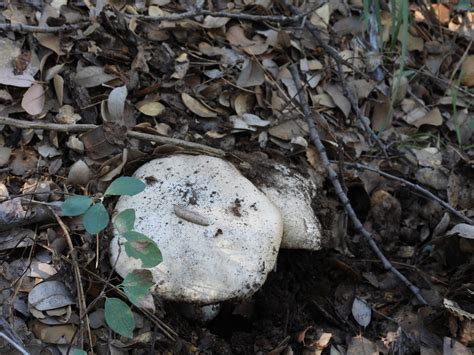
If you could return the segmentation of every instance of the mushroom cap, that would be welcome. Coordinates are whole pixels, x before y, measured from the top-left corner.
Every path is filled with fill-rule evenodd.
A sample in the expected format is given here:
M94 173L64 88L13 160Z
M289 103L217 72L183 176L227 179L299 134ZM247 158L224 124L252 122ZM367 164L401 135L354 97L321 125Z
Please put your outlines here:
M134 230L144 234L155 241L163 254L163 262L151 270L156 284L155 293L169 300L206 304L250 296L262 286L275 263L283 232L283 223L279 209L232 165L223 159L208 156L174 155L169 157L152 160L138 169L134 176L148 183L143 193L133 196L122 196L115 207L118 212L131 208L135 209L136 218ZM111 262L122 277L136 269L142 269L141 261L127 256L122 245L124 240L114 230L114 238L110 246Z
M266 195L281 211L284 225L284 230L281 244L281 248L288 249L295 249L318 250L322 248L322 238L321 225L312 208L312 200L315 196L317 192L316 187L312 181L280 164L275 164L273 167L267 170L264 183L260 188Z

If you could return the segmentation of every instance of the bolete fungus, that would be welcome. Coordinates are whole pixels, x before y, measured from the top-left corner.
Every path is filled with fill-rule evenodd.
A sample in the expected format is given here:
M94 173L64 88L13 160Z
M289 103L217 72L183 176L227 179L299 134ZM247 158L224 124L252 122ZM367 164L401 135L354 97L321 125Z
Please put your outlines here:
M145 191L138 195L121 197L115 209L119 212L131 208L135 209L136 217L135 230L153 239L161 250L164 262L151 269L156 285L155 292L165 299L201 304L208 304L250 296L262 286L275 263L283 232L283 223L280 211L272 202L231 164L221 159L208 156L175 155L153 160L139 168L134 175L147 183ZM128 257L122 245L123 239L116 233L111 245L111 262L122 277L134 270L142 268L141 261Z

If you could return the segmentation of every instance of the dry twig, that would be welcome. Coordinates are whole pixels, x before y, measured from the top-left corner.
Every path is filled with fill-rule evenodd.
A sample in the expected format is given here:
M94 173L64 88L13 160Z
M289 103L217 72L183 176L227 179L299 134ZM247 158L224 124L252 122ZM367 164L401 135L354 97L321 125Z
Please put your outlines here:
M19 120L0 116L0 125L6 125L19 128L28 129L42 129L46 130L70 133L80 133L89 131L100 126L91 124L62 124L43 122L38 121L38 122ZM134 138L154 142L160 144L167 144L174 145L188 149L195 150L215 156L221 157L226 156L226 152L216 148L211 147L201 144L182 140L174 138L165 137L144 133L133 131L128 131L126 135L130 138Z
M219 18L226 18L258 22L292 23L297 22L314 11L313 9L294 16L272 15L255 15L243 13L237 13L222 11L211 11L198 8L183 13L159 16L137 15L126 15L132 17L160 22L161 21L178 21L204 15Z
M20 24L18 23L14 24L4 23L0 23L0 30L7 31L26 33L61 33L84 28L88 26L90 22L82 22L75 24L68 24L61 26L52 27L48 26L37 26Z
M82 284L82 278L79 267L79 264L76 257L76 253L67 227L62 220L56 213L53 208L51 211L54 215L60 227L63 232L70 250L77 292L79 310L80 312L80 320L84 319L90 347L94 346L93 345L92 336L89 319L86 309L87 309L85 293Z
M378 169L367 166L357 163L343 163L347 166L359 170L367 170L376 173L389 179L397 181L419 192L438 203L447 210L470 225L474 225L474 221L469 218L465 216L460 212L455 209L447 203L432 193L428 190L416 184L410 182L405 179L398 177L382 171Z
M299 92L300 103L303 109L304 115L309 127L311 141L315 146L320 159L327 171L329 179L333 185L340 200L346 212L349 216L353 224L356 231L364 236L372 250L379 258L382 262L385 269L390 271L407 286L421 303L426 305L427 303L421 294L419 288L414 285L399 271L391 263L385 256L378 246L373 238L372 234L367 231L358 218L347 196L344 192L336 172L332 168L325 149L315 125L313 116L311 111L304 91L301 90L302 86L300 76L298 70L297 65L293 63L289 68L296 86Z
M335 61L337 70L337 75L341 85L344 95L349 101L358 121L361 123L365 130L370 136L371 139L376 142L385 156L387 156L386 149L380 140L370 127L365 117L359 108L355 92L344 84L345 82L343 74L342 65L344 61L337 51L325 42L321 36L317 27L308 21L305 21L305 26L316 40L317 42L328 54ZM291 12L296 16L300 16L301 14L298 8L292 5L288 5Z

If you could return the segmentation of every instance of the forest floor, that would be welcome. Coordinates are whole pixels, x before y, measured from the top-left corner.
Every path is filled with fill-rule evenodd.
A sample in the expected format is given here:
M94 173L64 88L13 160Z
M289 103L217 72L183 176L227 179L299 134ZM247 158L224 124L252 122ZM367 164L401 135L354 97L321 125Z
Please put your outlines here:
M0 19L0 188L0 353L5 354L307 354L472 354L474 339L474 9L468 1L455 1L445 4L422 1L290 1L249 0L223 1L150 0L44 1L4 1ZM276 266L261 289L245 301L225 302L216 318L206 324L183 317L180 306L155 297L151 312L133 308L135 325L132 339L116 334L104 319L105 295L125 299L116 286L122 282L109 263L108 246L112 237L111 226L96 235L88 234L80 220L52 212L69 194L99 196L116 177L131 175L144 162L173 153L258 156L320 177L319 196L313 207L324 229L325 243L321 251L280 250ZM382 263L341 203L326 168L333 169L359 220L391 264L415 286L412 290ZM315 123L330 162L327 167L309 132L308 119ZM113 214L115 197L104 201L107 211ZM309 100L307 114L301 94Z

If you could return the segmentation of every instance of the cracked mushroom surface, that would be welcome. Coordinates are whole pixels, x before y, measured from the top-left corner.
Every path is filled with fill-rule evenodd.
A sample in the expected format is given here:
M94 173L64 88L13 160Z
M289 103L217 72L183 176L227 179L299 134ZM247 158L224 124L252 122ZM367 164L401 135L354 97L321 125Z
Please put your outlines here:
M149 161L133 174L147 183L145 191L135 196L121 196L116 207L117 213L133 207L136 214L135 230L146 235L155 241L163 254L163 262L151 269L156 285L154 291L162 297L169 300L206 304L250 296L261 287L275 264L283 232L282 216L278 208L231 164L224 160L210 156L175 155ZM116 231L110 247L111 261L122 278L135 269L142 269L141 261L127 256L123 246L123 239Z

